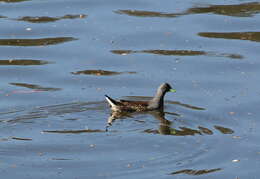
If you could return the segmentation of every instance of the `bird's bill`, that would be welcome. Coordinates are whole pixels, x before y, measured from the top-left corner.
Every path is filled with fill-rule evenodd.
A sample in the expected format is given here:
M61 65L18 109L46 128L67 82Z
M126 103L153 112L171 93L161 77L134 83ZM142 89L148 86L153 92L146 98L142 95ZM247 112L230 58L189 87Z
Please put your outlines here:
M176 89L171 89L168 91L172 92L176 92Z

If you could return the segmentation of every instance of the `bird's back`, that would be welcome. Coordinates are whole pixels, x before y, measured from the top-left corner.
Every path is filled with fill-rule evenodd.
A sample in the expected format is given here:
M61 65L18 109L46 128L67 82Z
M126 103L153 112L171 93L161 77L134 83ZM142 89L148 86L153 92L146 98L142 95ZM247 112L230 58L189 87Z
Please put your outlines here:
M125 111L127 110L128 111L144 111L148 110L148 102L146 101L134 101L124 100L120 100L121 105L118 107Z

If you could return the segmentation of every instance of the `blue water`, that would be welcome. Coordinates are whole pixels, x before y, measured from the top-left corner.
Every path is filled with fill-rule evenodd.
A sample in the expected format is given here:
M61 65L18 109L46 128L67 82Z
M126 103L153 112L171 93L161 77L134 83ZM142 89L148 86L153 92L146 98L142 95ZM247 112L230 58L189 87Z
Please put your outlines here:
M258 126L258 111L260 90L258 53L260 38L259 25L260 3L252 1L220 1L216 2L206 1L137 1L133 0L121 1L45 0L0 0L0 101L0 169L1 177L26 179L31 178L190 178L255 178L259 177L260 148ZM158 86L164 82L169 82L178 92L166 95L165 116L150 113L134 114L116 119L106 133L105 129L111 112L108 105L104 100L105 94L117 99L122 98L133 100L146 100L153 96Z

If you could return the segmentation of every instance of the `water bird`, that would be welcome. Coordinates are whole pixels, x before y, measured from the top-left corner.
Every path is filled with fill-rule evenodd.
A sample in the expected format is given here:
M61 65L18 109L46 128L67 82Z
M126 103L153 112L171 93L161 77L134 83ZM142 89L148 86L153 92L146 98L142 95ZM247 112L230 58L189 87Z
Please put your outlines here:
M146 111L159 110L163 111L164 107L164 97L167 92L176 92L176 90L171 87L168 83L164 83L159 86L155 95L151 100L147 101L136 101L124 100L120 100L118 101L113 99L107 95L104 96L107 98L105 98L109 104L112 111L113 112L123 112L121 111L130 112L139 112Z

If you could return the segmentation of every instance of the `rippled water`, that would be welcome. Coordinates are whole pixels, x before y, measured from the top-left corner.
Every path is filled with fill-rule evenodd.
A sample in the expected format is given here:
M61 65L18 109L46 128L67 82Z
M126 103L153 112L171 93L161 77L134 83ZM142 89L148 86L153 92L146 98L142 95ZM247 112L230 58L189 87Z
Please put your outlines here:
M239 0L211 2L207 1L164 1L130 0L122 1L116 0L108 1L58 0L54 1L26 0L0 0L0 52L0 101L0 170L2 178L160 178L258 178L260 162L260 134L257 129L260 91L258 54L259 48L260 2ZM112 113L104 99L105 94L117 99L148 100L153 96L158 86L164 82L169 82L178 92L166 95L165 113L152 112L146 113ZM108 122L111 126L106 129Z

